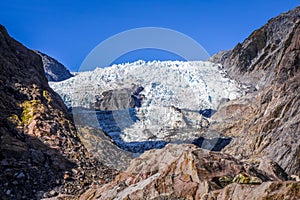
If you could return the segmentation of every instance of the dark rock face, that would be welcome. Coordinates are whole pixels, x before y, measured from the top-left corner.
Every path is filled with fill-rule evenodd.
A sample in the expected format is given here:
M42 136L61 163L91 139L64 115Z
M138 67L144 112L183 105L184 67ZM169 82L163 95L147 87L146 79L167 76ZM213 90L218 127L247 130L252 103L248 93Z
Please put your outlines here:
M42 197L52 196L58 193L70 193L75 194L94 181L101 182L112 177L115 172L93 161L86 149L82 145L74 127L72 119L60 97L49 87L44 73L42 60L38 55L10 37L4 27L0 25L0 193L1 199L39 199Z
M232 76L237 78L239 81L256 85L258 90L239 99L225 103L220 108L216 114L212 116L212 124L211 128L219 131L229 137L234 137L229 145L224 148L224 151L241 158L254 160L258 163L267 158L276 162L290 175L300 175L300 125L299 127L300 116L299 112L300 106L300 75L299 71L300 63L300 6L293 10L270 20L265 26L251 34L242 44L239 44L232 50L222 54L216 55L213 59L224 64Z
M50 81L56 82L65 80L69 78L73 77L73 76L67 68L62 64L55 59L41 52L37 51L35 51L42 59L44 69L47 80Z
M111 90L103 92L99 98L97 100L95 104L95 109L100 110L122 110L130 108L139 107L141 106L141 101L143 100L143 96L139 94L144 88L141 86L135 86L132 88L126 88L115 90Z
M93 155L93 157L113 169L124 170L128 167L131 160L132 160L133 156L132 154L119 148L118 146L114 144L113 140L110 138L101 130L87 126L79 126L77 123L77 130L82 143L87 149L89 153Z

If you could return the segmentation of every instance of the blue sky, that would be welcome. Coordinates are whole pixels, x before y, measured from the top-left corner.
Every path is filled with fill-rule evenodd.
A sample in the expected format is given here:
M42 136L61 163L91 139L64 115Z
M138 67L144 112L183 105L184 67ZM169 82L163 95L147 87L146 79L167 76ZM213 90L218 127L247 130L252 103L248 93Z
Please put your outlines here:
M260 0L244 1L222 0L191 0L179 1L175 0L171 1L155 0L148 1L138 0L90 0L83 1L71 0L2 0L0 3L0 23L6 27L11 35L26 46L30 48L39 50L54 57L64 64L73 71L77 71L84 59L91 50L102 41L120 32L135 28L144 27L161 27L175 30L185 34L194 39L206 49L211 55L223 49L232 49L238 42L242 42L251 32L265 24L269 19L289 10L297 6L299 2L295 0ZM156 58L161 59L176 59L177 57L167 52L151 50L146 50L130 53L119 58L116 62L122 62L135 60L139 58L149 60Z

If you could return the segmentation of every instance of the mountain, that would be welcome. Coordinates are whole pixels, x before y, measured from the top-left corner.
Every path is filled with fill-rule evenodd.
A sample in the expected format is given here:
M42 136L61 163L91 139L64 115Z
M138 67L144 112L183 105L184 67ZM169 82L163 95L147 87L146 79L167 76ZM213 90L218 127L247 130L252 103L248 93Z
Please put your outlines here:
M212 118L212 124L211 128L221 132L228 137L233 137L232 141L223 151L239 157L255 160L257 162L265 158L271 159L278 163L288 174L300 176L300 128L299 124L300 116L298 112L300 104L299 91L300 93L300 75L299 71L300 63L300 6L290 11L272 19L265 25L261 28L255 31L241 44L239 44L230 51L216 55L213 59L221 62L232 78L241 83L249 83L256 87L258 91L252 94L246 95L239 99L228 102L222 106Z
M235 79L244 83L248 83L254 86L258 89L269 86L276 79L282 79L281 82L287 81L289 73L293 73L296 71L290 66L299 66L299 63L287 63L287 67L283 67L285 61L283 57L288 57L287 53L293 51L294 55L294 58L290 57L290 61L297 61L297 55L296 46L292 47L291 45L297 45L297 41L293 44L291 44L292 40L297 38L297 29L299 22L300 8L296 6L296 8L288 12L282 14L268 21L264 26L257 30L256 30L242 43L237 44L232 50L226 51L222 51L210 58L210 61L222 64L226 69L229 75ZM288 50L289 47L294 49Z
M9 35L4 27L0 24L0 193L1 199L40 199L44 197L52 196L58 193L71 194L77 194L93 182L98 183L110 180L115 175L116 171L107 167L95 160L93 158L82 144L74 125L73 119L60 97L49 86L43 68L42 58L33 51L28 49L12 38Z
M37 51L34 52L39 55L42 59L44 69L46 77L49 80L47 81L52 81L56 82L65 80L69 78L73 77L73 76L67 68L62 64L55 59L41 52Z

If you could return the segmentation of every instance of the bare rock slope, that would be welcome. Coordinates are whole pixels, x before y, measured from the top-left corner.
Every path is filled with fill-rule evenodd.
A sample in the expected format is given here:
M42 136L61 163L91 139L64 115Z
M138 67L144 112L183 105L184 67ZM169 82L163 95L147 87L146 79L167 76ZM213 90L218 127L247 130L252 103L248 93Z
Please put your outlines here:
M42 60L38 55L10 37L4 27L0 25L0 199L38 199L59 193L72 194L76 194L94 181L100 183L113 177L114 171L94 161L82 144L76 132L72 117L68 112L62 100L49 86L44 73Z
M216 55L213 59L224 64L229 73L234 78L244 83L254 84L258 90L241 98L229 102L223 105L213 117L213 122L211 128L219 131L228 136L233 138L232 142L223 150L226 152L244 159L251 159L259 162L263 159L268 158L273 160L283 167L289 174L300 175L300 128L299 124L300 118L299 112L300 106L300 100L299 96L300 88L300 75L299 71L300 63L300 6L271 20L266 25L252 33L242 44L238 44L234 49L229 51L222 55Z
M269 176L266 172L260 170L248 163L241 162L226 154L201 149L193 145L186 144L184 145L168 144L164 149L148 151L139 157L133 160L127 170L118 175L114 181L99 188L90 189L81 196L81 199L173 199L253 199L256 195L257 199L282 197L284 194L284 199L296 199L300 197L300 183L294 182L277 182L287 179ZM283 169L277 169L276 173Z

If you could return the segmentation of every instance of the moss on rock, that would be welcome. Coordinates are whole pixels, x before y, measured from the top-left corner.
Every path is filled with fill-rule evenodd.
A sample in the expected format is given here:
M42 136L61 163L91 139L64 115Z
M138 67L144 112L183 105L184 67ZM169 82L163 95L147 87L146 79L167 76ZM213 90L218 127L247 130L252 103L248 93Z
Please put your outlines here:
M262 180L261 179L257 177L251 176L245 173L241 173L237 175L236 175L233 180L233 182L239 183L242 184L261 184L262 182Z
M46 90L43 91L43 97L48 101L46 102L50 103L51 99L50 93Z
M249 184L250 180L250 176L244 173L243 173L236 175L233 180L233 182L239 183L242 184Z
M8 120L9 121L14 124L17 125L21 125L22 123L18 116L19 115L13 114L11 116L7 118Z
M233 177L228 175L229 176L223 176L218 178L218 180L222 187L224 187L232 183L233 181Z
M22 103L23 111L21 117L22 123L26 125L31 124L29 123L33 120L34 116L37 112L39 109L40 111L43 106L40 100L27 100L29 101L25 101Z

